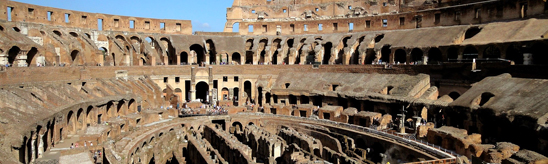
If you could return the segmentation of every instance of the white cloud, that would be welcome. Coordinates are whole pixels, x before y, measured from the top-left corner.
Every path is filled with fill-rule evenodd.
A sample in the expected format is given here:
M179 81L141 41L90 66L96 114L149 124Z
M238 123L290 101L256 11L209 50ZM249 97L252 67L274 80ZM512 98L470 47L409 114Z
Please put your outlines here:
M203 23L202 26L202 28L210 28L210 25L207 23Z

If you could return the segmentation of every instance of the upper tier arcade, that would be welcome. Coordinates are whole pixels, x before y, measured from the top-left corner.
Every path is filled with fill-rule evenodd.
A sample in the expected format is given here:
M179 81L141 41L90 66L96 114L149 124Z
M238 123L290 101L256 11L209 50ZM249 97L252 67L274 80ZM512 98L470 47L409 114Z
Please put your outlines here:
M41 6L5 0L0 0L0 12L4 14L0 15L0 19L17 22L39 23L49 25L97 30L114 31L144 32L149 33L178 34L192 34L192 26L190 20L155 19L126 16L112 15L97 13L91 13Z
M367 1L347 0L235 0L232 7L227 9L227 22L225 26L225 32L233 32L237 28L240 35L280 35L337 33L405 29L428 27L473 24L477 24L514 19L520 19L542 15L548 11L546 0L512 0L508 1L492 0L441 0L437 1L429 0L409 0L405 1L385 0L371 0Z

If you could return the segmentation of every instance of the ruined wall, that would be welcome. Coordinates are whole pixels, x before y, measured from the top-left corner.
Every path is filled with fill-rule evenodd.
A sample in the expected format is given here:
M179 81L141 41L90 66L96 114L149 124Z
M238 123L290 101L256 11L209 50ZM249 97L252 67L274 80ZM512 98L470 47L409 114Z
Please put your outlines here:
M3 20L8 20L8 8L11 8L11 21L35 23L58 26L79 28L109 31L122 31L141 32L154 33L177 34L192 34L192 26L190 20L181 20L155 19L112 15L95 13L91 13L47 7L23 3L7 0L1 0L0 13L4 13L0 18Z
M436 3L421 1L370 1L366 2L342 1L282 1L266 2L262 0L255 0L242 2L235 1L232 7L227 9L227 23L224 32L232 32L234 23L239 23L238 30L241 35L271 35L306 34L339 33L352 32L420 28L424 27L447 26L466 24L479 24L489 22L528 17L545 13L546 9L543 7L544 1L536 0L524 2L520 1L507 1L503 2L493 1Z

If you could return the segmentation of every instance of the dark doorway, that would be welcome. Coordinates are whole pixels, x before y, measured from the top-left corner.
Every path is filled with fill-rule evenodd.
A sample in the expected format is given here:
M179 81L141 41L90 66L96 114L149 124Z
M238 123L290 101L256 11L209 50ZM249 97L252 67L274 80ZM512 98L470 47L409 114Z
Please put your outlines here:
M324 54L322 64L329 64L329 61L331 57L332 45L332 43L330 42L326 42L328 43L324 44Z
M196 53L197 59L197 63L200 64L207 61L204 60L206 59L205 57L204 50L202 46L198 44L195 44L190 47L191 52L192 50Z
M202 102L206 102L207 103L208 98L207 98L209 94L209 85L205 82L200 82L196 84L196 97L197 99L201 99Z
M406 63L407 59L405 50L401 49L399 49L395 51L394 57L394 61L397 63L402 63L400 64Z

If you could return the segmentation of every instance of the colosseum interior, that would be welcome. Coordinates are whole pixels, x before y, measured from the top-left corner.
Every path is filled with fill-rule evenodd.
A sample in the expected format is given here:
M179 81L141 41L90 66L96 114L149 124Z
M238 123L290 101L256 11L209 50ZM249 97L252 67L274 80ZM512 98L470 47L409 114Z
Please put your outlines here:
M0 0L0 163L96 163L100 164L119 163L223 163L243 164L252 163L285 164L302 163L367 164L408 163L474 163L533 164L548 163L548 73L548 4L546 0L237 0L226 11L226 23L223 32L193 32L191 21L144 18L83 12L4 0Z

